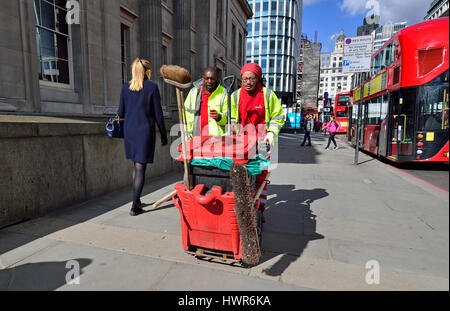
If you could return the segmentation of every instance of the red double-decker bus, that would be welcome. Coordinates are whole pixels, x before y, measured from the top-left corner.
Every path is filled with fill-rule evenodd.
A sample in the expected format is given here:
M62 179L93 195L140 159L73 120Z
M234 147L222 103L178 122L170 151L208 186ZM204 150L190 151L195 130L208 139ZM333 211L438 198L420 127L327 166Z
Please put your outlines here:
M352 83L351 128L350 138L355 146L355 125L358 119L358 107L363 96L362 113L362 119L360 148L377 155L398 162L449 162L449 41L449 18L442 18L420 23L400 30L380 49L373 55L370 73L361 73L354 75Z
M337 121L341 124L341 129L336 133L347 133L348 128L349 124L349 107L351 95L351 92L341 92L343 93L339 93L336 95L335 104L334 115Z

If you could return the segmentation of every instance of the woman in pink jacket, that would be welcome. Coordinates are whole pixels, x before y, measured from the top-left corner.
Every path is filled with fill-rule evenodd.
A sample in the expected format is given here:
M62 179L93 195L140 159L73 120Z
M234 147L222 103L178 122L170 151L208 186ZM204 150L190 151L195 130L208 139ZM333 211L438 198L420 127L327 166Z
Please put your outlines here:
M332 140L333 144L334 142L335 148L333 149L338 149L337 142L336 144L335 138L336 132L338 132L341 128L341 124L336 120L334 116L331 116L331 118L329 122L325 124L324 123L323 129L328 129L328 130L330 134L327 147L325 149L328 151Z

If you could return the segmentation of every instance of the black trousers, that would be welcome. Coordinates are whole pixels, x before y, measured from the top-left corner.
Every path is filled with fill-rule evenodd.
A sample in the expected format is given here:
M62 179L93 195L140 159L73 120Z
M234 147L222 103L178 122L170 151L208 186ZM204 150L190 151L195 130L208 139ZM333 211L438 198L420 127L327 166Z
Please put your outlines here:
M332 141L334 144L336 148L337 146L337 142L336 144L335 137L336 133L330 133L330 134L327 147L325 148L329 148Z
M309 142L308 141L308 145L311 145L311 142L310 131L305 130L304 139L303 143L301 144L304 145L305 145L307 138Z

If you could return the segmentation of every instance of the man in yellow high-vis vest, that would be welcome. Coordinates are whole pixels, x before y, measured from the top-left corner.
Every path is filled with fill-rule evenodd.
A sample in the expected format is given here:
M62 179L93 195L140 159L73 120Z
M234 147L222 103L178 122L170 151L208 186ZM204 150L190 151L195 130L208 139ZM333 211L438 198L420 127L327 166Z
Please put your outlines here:
M219 78L217 72L214 68L210 67L203 72L203 84L199 87L192 88L185 101L186 118L188 135L191 138L195 136L221 136L225 134L225 126L227 122L228 104L227 91L219 82Z
M233 93L231 106L232 114L232 122L236 124L242 129L249 125L254 126L259 131L258 136L263 137L265 142L272 146L276 140L281 130L285 123L285 114L279 99L274 92L264 86L262 82L262 69L257 63L248 63L241 69L242 88ZM263 212L266 206L268 193L266 184L260 197L260 208ZM269 171L265 171L258 176L256 186L258 189L267 177Z

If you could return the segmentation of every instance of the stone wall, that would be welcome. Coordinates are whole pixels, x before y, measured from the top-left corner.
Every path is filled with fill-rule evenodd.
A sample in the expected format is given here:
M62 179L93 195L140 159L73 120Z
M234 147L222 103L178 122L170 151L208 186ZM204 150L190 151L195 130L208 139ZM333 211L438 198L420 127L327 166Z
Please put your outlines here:
M93 120L80 120L44 117L32 117L0 116L0 171L3 175L0 179L0 228L27 219L43 215L53 210L97 197L130 185L130 202L131 200L131 186L132 162L125 159L123 140L109 138L104 135L105 119ZM180 168L169 155L169 146L162 146L157 143L154 164L149 166L147 177L152 178Z

